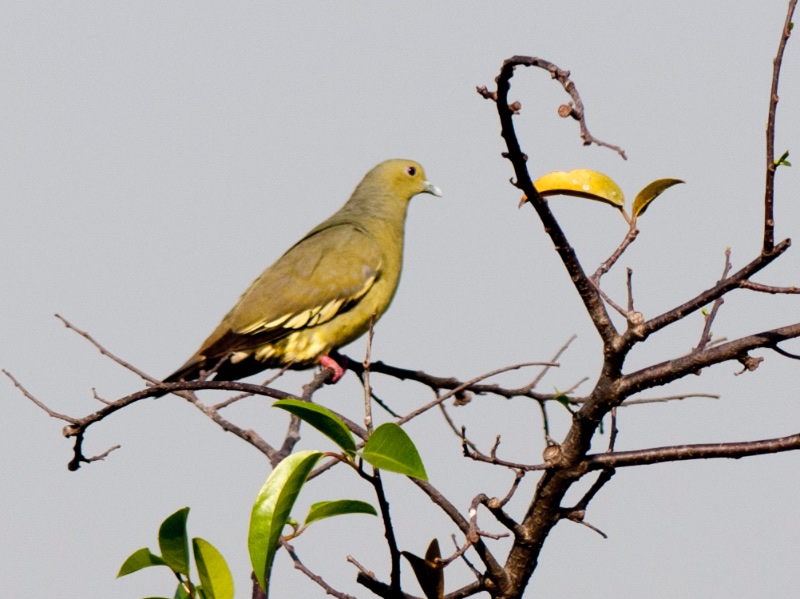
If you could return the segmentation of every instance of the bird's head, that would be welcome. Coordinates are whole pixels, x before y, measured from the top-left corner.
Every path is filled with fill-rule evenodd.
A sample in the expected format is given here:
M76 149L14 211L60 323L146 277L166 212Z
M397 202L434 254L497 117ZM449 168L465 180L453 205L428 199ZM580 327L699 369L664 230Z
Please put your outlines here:
M442 192L438 187L427 180L423 167L418 163L412 160L402 159L393 159L382 162L371 170L365 177L365 181L372 180L379 185L387 187L397 196L406 200L410 200L414 196L421 193L428 193L438 197L442 197Z

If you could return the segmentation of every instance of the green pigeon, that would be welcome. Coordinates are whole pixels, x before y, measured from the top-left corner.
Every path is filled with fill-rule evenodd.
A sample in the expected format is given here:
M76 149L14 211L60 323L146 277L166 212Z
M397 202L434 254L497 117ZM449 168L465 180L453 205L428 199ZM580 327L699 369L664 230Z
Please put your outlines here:
M440 189L427 180L422 165L410 160L392 159L379 164L367 173L344 205L335 213L304 236L254 281L207 339L188 361L163 381L193 380L213 371L215 380L236 380L269 368L307 369L318 364L334 369L333 383L338 381L345 371L330 354L368 332L371 320L380 318L390 305L398 285L402 264L405 221L409 200L420 192L441 196Z

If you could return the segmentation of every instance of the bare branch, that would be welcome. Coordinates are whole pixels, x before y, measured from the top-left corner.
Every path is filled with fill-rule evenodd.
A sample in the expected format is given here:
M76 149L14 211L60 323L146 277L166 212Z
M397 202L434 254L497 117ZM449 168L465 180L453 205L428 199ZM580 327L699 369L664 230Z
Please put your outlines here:
M357 599L354 596L337 591L326 582L321 576L315 574L302 563L297 554L293 546L283 539L279 542L286 550L293 562L295 568L302 572L311 580L321 587L326 593L339 599Z
M4 369L2 369L2 373L9 378L14 385L23 395L51 417L73 424L73 425L78 424L79 420L60 413L53 410L37 398L26 389L11 373Z
M589 470L613 468L700 459L724 458L737 459L750 456L777 453L800 449L800 434L785 437L755 441L720 443L704 444L691 444L621 452L587 455L585 464Z
M783 327L758 333L712 347L648 367L624 376L618 381L618 391L621 399L641 390L666 384L709 366L732 360L742 360L749 351L759 348L774 348L782 341L800 337L800 322Z
M496 451L499 444L500 438L498 437L489 455L484 454L477 449L474 444L468 442L464 434L462 437L462 449L463 455L475 461L504 467L516 472L521 471L534 471L543 470L549 467L545 464L532 465L513 462L501 459L496 456Z
M418 487L448 516L464 535L468 537L470 533L470 524L452 504L432 485L428 482L412 478L411 481ZM497 587L501 587L507 585L507 574L480 538L473 542L473 547L487 569L487 575Z
M553 394L544 394L532 392L532 383L520 388L508 389L499 385L481 384L466 382L454 377L440 377L428 374L423 371L406 369L389 365L381 361L371 362L371 372L391 376L399 380L409 380L417 382L435 390L458 390L458 392L469 391L476 394L494 394L505 398L520 397L527 397L539 401L545 401L553 399ZM512 370L523 366L538 365L547 369L560 366L558 363L548 362L531 362L512 366L502 370ZM359 362L348 359L347 368L360 376L363 372L363 365ZM478 381L485 379L478 376Z
M151 383L157 384L161 382L145 373L126 361L118 357L109 351L89 334L89 333L78 328L73 325L57 312L54 316L62 322L65 327L75 332L88 341L103 355L132 372L141 378Z
M535 66L547 70L553 79L558 80L572 99L572 104L559 106L558 113L562 118L571 117L579 123L581 137L585 146L593 144L611 149L619 154L624 159L628 159L623 149L597 139L589 133L585 120L585 113L582 101L573 82L569 79L570 73L560 69L555 65L540 58L524 56L515 56L505 61L514 65ZM494 102L507 101L499 92L491 92L484 86L476 88L479 95ZM516 114L522 108L518 101L508 106L508 109Z
M711 331L712 324L720 308L724 302L724 298L720 297L715 300L709 313L704 314L705 324L699 341L694 351L699 351L705 348L712 340ZM725 280L730 272L731 266L730 258L731 252L730 248L726 248L725 253L725 261L723 271L720 282Z
M247 392L248 393L243 393L233 396L228 399L213 405L215 409L220 410L241 400L252 396L255 394ZM273 375L267 378L267 379L259 385L263 387L268 387L275 381L282 377L289 368L290 364L280 369Z
M617 262L624 252L635 240L639 232L637 228L633 224L630 228L623 241L607 260L602 263L591 277L592 280L599 288L600 280L613 266Z
M575 100L577 93L573 83L569 80L569 73L544 60L535 57L515 56L504 62L497 80L497 107L501 125L501 134L506 143L508 151L505 155L513 165L516 177L515 185L523 192L533 206L563 263L593 322L605 345L610 346L617 340L618 334L611 321L598 291L584 271L576 254L550 209L548 204L535 189L526 165L527 158L520 147L514 127L513 112L508 106L508 94L510 90L510 80L517 65L534 66L548 70L553 78L557 79L572 96L577 110L583 116L583 106L579 99Z
M220 416L214 408L204 405L192 394L180 392L207 389L217 389L239 391L280 399L293 398L293 395L278 390L247 383L224 381L184 381L173 383L162 383L156 380L157 386L142 390L112 402L106 402L101 409L81 418L75 418L60 414L52 410L32 395L7 372L3 371L26 397L51 416L70 423L62 429L66 438L75 437L73 457L68 466L70 470L77 470L82 463L88 463L97 459L85 457L81 451L85 433L91 425L132 404L147 398L157 398L169 393L175 393L196 406L225 430L233 433L258 449L272 460L276 451L254 431L241 429ZM109 452L100 455L104 458Z
M719 399L720 395L716 394L702 393L689 393L687 394L678 394L652 398L627 399L620 405L623 407L646 404L659 403L664 403L672 401L680 401L692 398L700 398Z
M685 317L689 314L707 305L726 294L733 289L741 287L743 283L753 275L762 270L787 250L791 246L791 241L787 239L778 244L768 253L763 253L737 272L677 307L644 323L641 330L641 334L635 339L626 339L626 343L632 343L643 339L655 332Z
M794 286L782 287L770 286L753 282L748 280L744 280L739 285L740 288L768 294L800 294L800 288Z
M379 471L374 469L373 475L366 478L373 486L378 500L384 527L385 538L389 547L391 560L390 587L393 592L399 594L401 590L400 569L400 561L401 554L398 547L391 519L388 501L384 491Z
M369 375L370 375L371 350L374 333L375 314L373 313L370 321L366 344L365 357L363 361L363 370L361 378L364 386L364 412L365 410L364 425L367 433L371 435L372 429L372 407L371 409L372 394Z
M403 424L413 419L441 403L450 397L454 396L481 381L506 372L526 367L547 365L549 363L535 362L527 362L513 365L501 368L485 373L474 378L438 397L431 402L409 413L397 421L397 424Z
M577 335L573 334L567 340L552 357L549 364L544 365L540 372L528 386L521 388L527 392L535 388L541 381L551 368L558 366L558 362L561 357L573 342L577 339Z
M610 427L609 442L608 446L607 453L613 452L615 447L617 436L619 432L617 425L617 408L615 405L610 411L611 418Z
M776 113L779 99L778 92L778 86L784 52L792 29L792 17L798 0L790 0L777 53L773 62L773 68L766 134L766 173L764 207L764 232L762 253L767 254L772 252L774 245L774 182L776 169L774 145Z

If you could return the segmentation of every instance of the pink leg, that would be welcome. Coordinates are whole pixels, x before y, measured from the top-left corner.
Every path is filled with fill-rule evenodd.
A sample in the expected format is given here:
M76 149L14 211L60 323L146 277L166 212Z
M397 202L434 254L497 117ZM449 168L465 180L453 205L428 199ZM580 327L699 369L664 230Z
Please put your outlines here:
M320 364L325 368L329 368L334 371L334 375L332 379L331 378L331 383L336 383L341 379L345 372L343 368L332 358L328 356L321 357Z

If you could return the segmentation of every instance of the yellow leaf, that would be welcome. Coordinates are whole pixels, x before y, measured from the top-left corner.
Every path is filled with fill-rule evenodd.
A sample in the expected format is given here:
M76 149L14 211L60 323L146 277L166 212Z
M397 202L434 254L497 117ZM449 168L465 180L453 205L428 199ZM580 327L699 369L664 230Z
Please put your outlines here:
M637 195L633 204L633 214L635 218L644 213L649 204L668 188L678 184L684 183L684 181L670 178L656 180L644 187Z
M569 172L559 171L548 173L536 181L534 185L538 192L545 197L553 195L567 195L604 202L621 209L624 205L624 195L619 186L609 177L601 173L586 169L578 169Z

